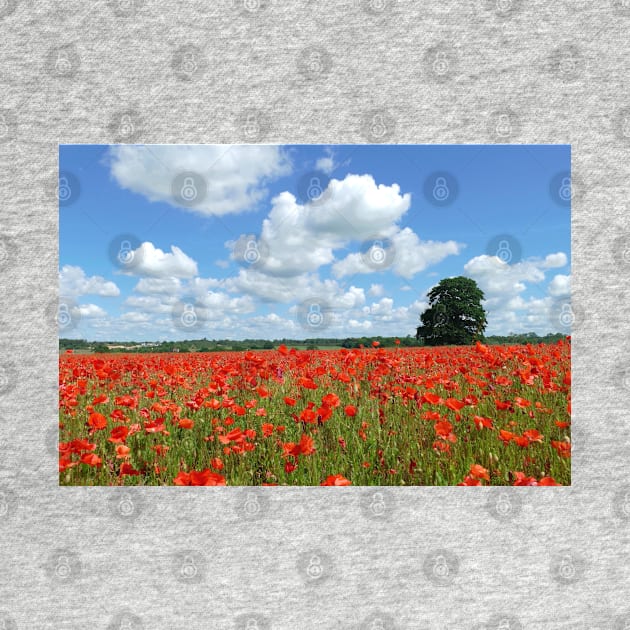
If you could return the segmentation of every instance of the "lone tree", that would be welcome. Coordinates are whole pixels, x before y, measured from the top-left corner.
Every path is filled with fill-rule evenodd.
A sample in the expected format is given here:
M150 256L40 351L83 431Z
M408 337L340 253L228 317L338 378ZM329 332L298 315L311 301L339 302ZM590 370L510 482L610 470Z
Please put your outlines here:
M430 346L445 345L469 345L478 340L483 340L483 334L487 324L486 315L481 303L484 298L483 293L474 280L460 276L444 279L428 293L430 307L420 316L422 325L417 328L416 339L423 340L425 344Z

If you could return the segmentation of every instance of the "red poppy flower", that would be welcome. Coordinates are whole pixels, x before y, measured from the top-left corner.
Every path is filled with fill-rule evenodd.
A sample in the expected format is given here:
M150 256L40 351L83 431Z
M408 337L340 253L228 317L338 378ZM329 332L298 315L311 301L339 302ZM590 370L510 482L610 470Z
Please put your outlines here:
M107 420L103 414L96 412L90 414L88 422L89 426L96 430L100 430L104 429L107 425Z
M347 486L352 485L350 481L340 474L330 475L319 485L324 486Z

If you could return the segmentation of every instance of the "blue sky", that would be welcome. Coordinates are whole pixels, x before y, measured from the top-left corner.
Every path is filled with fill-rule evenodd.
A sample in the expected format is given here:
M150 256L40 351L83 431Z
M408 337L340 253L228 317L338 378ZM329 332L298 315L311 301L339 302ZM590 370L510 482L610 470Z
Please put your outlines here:
M72 318L59 335L97 340L150 340L196 338L295 338L414 334L420 313L427 308L426 294L441 278L463 275L474 278L485 293L489 324L487 334L564 331L553 316L570 294L570 146L440 145L191 145L106 146L66 145L60 147L60 294Z

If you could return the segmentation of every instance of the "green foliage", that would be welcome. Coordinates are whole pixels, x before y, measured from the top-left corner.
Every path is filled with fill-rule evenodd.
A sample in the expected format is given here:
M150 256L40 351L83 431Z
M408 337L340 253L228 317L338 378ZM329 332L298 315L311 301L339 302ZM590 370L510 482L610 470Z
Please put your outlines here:
M483 334L487 324L486 315L481 302L484 298L483 293L474 280L461 276L443 279L428 293L429 307L421 316L422 325L417 328L416 338L430 346L449 345L469 345L478 340L484 340Z

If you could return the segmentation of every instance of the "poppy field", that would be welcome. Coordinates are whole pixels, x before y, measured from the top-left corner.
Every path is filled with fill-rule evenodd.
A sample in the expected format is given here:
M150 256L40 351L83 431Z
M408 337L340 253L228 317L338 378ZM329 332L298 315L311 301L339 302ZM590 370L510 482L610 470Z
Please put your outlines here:
M59 472L61 485L377 485L570 485L570 388L571 380L570 339L553 344L422 348L370 348L330 350L296 350L281 346L273 350L240 352L145 354L61 354L59 361Z

